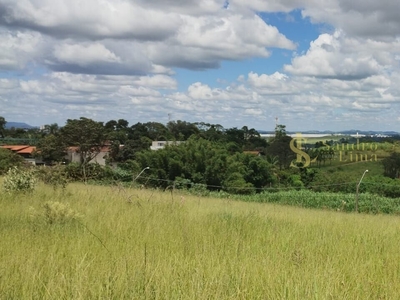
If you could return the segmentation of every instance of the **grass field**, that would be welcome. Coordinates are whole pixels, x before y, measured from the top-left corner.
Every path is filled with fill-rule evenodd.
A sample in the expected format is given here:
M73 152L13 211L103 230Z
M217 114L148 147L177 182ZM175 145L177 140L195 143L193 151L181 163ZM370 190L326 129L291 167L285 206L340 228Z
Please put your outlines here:
M194 197L175 193L144 190L123 190L114 188L71 184L64 193L42 186L33 194L17 196L0 195L0 299L397 299L400 288L400 220L397 216L369 215L312 210L268 204L238 202L230 200ZM59 201L81 216L76 220L68 218L74 214L71 210L62 223L62 210L46 211L42 206L49 201Z

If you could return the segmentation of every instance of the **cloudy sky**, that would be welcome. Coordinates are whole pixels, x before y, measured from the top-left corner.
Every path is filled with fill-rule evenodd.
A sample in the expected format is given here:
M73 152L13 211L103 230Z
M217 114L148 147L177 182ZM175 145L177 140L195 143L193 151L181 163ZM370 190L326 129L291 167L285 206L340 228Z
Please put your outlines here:
M126 119L132 124L150 121L165 123L171 120L220 124L227 128L246 126L262 130L274 130L276 116L290 131L315 129L336 131L348 129L389 130L400 131L400 0L394 0L107 0L0 0L0 115L11 121L25 122L36 126L53 123L64 125L66 120L83 116L99 121Z

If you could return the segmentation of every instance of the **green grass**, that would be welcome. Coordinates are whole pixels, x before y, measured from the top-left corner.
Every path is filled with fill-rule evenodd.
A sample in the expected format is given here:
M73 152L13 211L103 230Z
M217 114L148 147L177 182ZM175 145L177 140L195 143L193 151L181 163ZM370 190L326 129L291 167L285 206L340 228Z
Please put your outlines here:
M367 169L369 169L368 176L374 176L383 175L384 169L381 161L364 162L346 163L340 163L333 161L330 163L328 162L319 166L311 166L316 169L323 173L341 173L344 177L349 178L349 176L352 178L360 178L364 171Z
M336 212L311 210L268 204L238 202L230 200L192 197L175 193L144 190L121 190L105 187L72 184L64 194L43 186L34 193L16 197L0 194L0 299L397 299L400 286L400 254L398 247L400 219L394 216L345 214ZM41 213L44 202L59 201L83 216L77 221L47 224L40 215L30 216L30 207Z
M346 212L355 212L356 193L324 192L314 192L310 190L301 189L303 190L284 190L277 192L266 192L253 195L232 195L231 198L241 201L265 203L271 203L301 207L306 208L314 208ZM360 193L358 203L358 211L362 213L377 214L383 213L400 215L400 198L392 198L384 197L369 193Z
M331 165L327 164L323 166L319 167L314 167L315 170L317 170L318 174L317 178L310 184L318 186L322 184L353 183L358 183L365 170L368 170L363 180L367 181L371 178L378 176L383 176L384 169L382 163L379 161L375 162L362 162L347 164L337 165L333 164Z
M327 136L317 137L306 137L306 143L310 144L314 144L321 141L325 143L327 141L331 141L338 142L342 139L344 138L345 139L351 138L351 136L349 135L325 135Z

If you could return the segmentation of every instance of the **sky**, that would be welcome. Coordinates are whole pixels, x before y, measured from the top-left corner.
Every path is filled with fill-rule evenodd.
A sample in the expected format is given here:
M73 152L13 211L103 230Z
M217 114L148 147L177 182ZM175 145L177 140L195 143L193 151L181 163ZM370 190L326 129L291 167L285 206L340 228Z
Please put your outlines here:
M0 0L0 113L7 121L24 122L35 126L56 123L63 127L67 119L85 117L104 122L111 120L126 119L132 125L138 122L159 122L165 124L170 121L204 122L221 125L226 128L247 126L259 130L274 130L275 124L285 124L288 131L323 130L400 130L400 0L124 0Z

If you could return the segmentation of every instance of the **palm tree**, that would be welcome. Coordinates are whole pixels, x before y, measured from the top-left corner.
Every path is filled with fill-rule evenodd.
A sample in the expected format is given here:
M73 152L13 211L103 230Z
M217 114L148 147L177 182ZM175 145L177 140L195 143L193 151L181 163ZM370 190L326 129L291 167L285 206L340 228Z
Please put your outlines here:
M53 135L59 132L59 128L60 129L57 123L55 123L48 125L48 124L44 126L44 131L48 134L53 134Z

